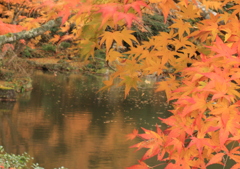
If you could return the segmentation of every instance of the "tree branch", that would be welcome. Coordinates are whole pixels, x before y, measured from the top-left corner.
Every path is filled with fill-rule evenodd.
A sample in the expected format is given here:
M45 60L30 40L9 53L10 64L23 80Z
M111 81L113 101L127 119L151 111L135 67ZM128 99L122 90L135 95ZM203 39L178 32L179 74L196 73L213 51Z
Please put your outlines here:
M2 35L0 37L0 46L6 43L9 43L14 42L21 39L30 39L35 37L39 35L41 35L45 32L49 30L53 27L56 26L60 26L61 24L62 18L58 18L54 20L51 20L48 22L44 24L40 27L27 31L17 32L19 33L13 33Z

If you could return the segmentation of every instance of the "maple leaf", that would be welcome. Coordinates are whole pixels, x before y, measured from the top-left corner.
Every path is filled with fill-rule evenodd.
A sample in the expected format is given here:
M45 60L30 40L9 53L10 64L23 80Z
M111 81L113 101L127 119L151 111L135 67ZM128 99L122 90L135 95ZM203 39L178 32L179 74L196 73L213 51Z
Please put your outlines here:
M229 135L229 131L225 130L224 128L220 128L219 135L220 145L223 146L225 145L223 144L225 144L227 140Z
M237 162L237 164L240 164L240 157L239 159L240 150L239 152L240 147L238 146L236 147L231 150L230 151L227 155L229 155L230 158ZM235 169L236 168L237 169L236 167L238 166L239 169L239 167L240 165L236 165L236 166L231 167Z
M8 11L4 11L2 14L3 18L0 19L5 23L6 23L10 24L12 21L14 17L14 10L6 10Z
M98 92L100 92L100 91L108 89L109 90L111 86L115 85L114 84L113 79L111 76L110 79L102 82L106 85L100 89L99 90Z
M210 19L208 19L201 21L201 24L197 24L198 30L195 31L191 33L188 37L193 37L197 39L198 38L203 42L209 37L214 41L218 33L220 33L219 27L217 22L216 21L218 18L218 16L215 16L215 17L211 15Z
M172 10L176 8L176 5L174 1L172 0L150 0L150 2L154 3L158 3L158 7L161 9L164 16L165 23L166 23L168 15L171 9Z
M116 42L118 46L123 46L123 41L124 41L130 45L131 46L133 46L132 40L134 40L137 44L137 40L132 34L134 31L123 29L125 30L120 31L110 32L104 32L101 36L102 38L100 42L100 45L103 45L104 42L106 45L106 51L108 52L110 49L114 41L115 42Z
M227 23L231 17L229 16L232 15L226 12L223 12L223 14L219 14L219 17L218 22L223 21L225 23Z
M162 65L162 59L159 59L157 58L153 60L149 59L146 61L148 63L148 67L143 70L150 72L148 73L150 74L157 73L155 74L159 75L163 73L163 69L164 67ZM167 56L165 57L166 59L167 61Z
M119 86L123 86L124 84L125 88L125 99L129 93L130 89L133 88L137 90L138 90L137 86L137 82L140 81L141 81L138 77L134 76L136 77L129 76L125 76L121 79L123 80L119 83Z
M218 163L222 161L223 157L225 154L223 153L218 153L214 155L207 164L206 166L208 166L212 164Z
M24 25L24 28L25 26L27 30L28 30L39 27L40 25L39 21L40 23L40 18L35 19L33 18L27 18L22 22L19 24Z
M0 20L0 35L3 35L9 33L15 33L20 32L26 29L26 28L20 25L14 25L5 23Z
M110 50L106 55L106 60L110 62L112 62L117 60L123 55L117 51L113 50L115 49L110 49Z
M171 41L174 45L174 42L173 37L174 39L177 35L176 32L175 34L173 29L171 29L170 32L162 32L161 31L160 36L158 36L154 37L155 42L154 40L153 43L156 43L154 44L150 44L155 46L156 44L157 42L159 46L166 46L170 44L171 44Z
M197 110L202 113L206 111L208 104L207 105L206 100L207 96L203 94L196 94L191 97L187 96L180 97L176 103L176 104L180 104L181 106L185 106L184 107L181 113L181 117L182 115L183 117L195 110Z
M183 36L186 31L187 35L190 34L190 28L191 28L193 27L189 24L191 23L186 22L182 21L184 20L178 19L173 21L176 22L169 27L172 28L176 28L178 29L178 33L180 37L184 37Z
M209 139L207 138L203 138L191 137L191 141L188 146L189 147L193 146L194 145L196 146L199 152L199 154L201 154L205 146L214 147L209 143Z
M14 46L12 44L6 43L8 44L4 44L2 48L2 52L5 52L9 50L10 48L10 50L14 50Z
M107 3L109 4L105 4L99 5L99 9L100 8L97 12L98 13L102 13L102 17L103 17L101 26L99 27L102 27L109 19L113 17L114 14L119 8L118 4L114 3Z
M175 99L179 97L179 92L180 92L182 97L186 96L193 92L195 89L196 91L196 83L189 81L184 81L181 83L186 84L181 86L180 87L173 91L173 95L172 99Z
M60 27L61 31L61 32L65 32L69 31L70 27L70 23L66 21L62 27Z
M125 168L127 169L150 169L150 167L145 163L141 161L140 160L138 165L134 165L130 167Z
M148 7L148 5L144 2L139 0L139 1L132 2L131 4L126 4L124 7L124 11L126 12L130 9L128 8L132 8L136 11L141 15L142 14L141 9L142 5L144 7Z
M178 153L182 153L180 152L182 151L184 146L183 142L182 142L177 138L173 137L172 136L171 141L167 142L165 146L174 145L174 149L176 149Z
M195 51L196 53L196 48L194 44L190 41L188 37L181 37L181 39L180 37L178 41L178 39L174 39L175 50L181 52L182 52L186 55L188 53L191 55L189 56L194 56L196 55ZM185 49L182 48L184 47Z
M143 161L155 156L160 152L160 147L156 144L157 145L153 146L149 149L147 151L143 156L141 159L141 161Z
M147 152L144 155L141 159L141 161L148 159L154 156L158 155L158 158L162 158L164 156L165 152L164 149L159 155L162 145L163 147L164 141L163 131L162 133L160 130L161 129L157 127L158 132L157 133L150 130L149 130L142 128L144 130L145 134L138 134L139 137L145 140L145 141L142 142L132 146L130 147L135 147L139 148L136 150L138 150L142 148L148 148ZM130 135L131 137L133 136L131 135Z
M53 44L57 42L58 40L59 42L60 36L61 35L53 35L55 36L48 41L53 43Z
M20 39L19 42L25 45L26 45L26 41L24 39Z
M64 9L62 10L63 11L58 14L61 18L62 16L62 24L60 25L63 25L67 20L71 14L71 8L70 10L68 6L64 6Z
M206 46L209 48L213 51L219 54L215 55L215 57L223 56L227 57L231 57L233 54L237 53L236 47L232 48L228 46L226 45L228 44L223 43L223 42L218 35L217 37L216 35L216 40L213 46Z
M176 90L179 85L179 81L176 80L175 76L170 75L170 76L167 81L158 82L157 84L158 84L156 91L165 91L166 93L166 94L168 101L169 101L172 94L172 91Z
M180 11L177 11L177 14L181 16L183 20L184 19L190 19L195 20L197 18L202 17L200 16L200 12L199 8L198 8L191 3L192 4L186 5L188 6L179 5Z
M113 18L114 19L114 23L117 24L118 21L124 19L126 21L128 29L129 28L130 28L134 20L137 20L137 17L133 14L129 13L117 12L116 13Z
M234 10L232 14L233 15L235 15L240 12L240 4L236 4L229 9L233 9Z
M67 34L65 35L64 35L61 37L59 42L57 43L59 44L64 41L71 40L75 37L74 36L73 34L68 34L70 35Z
M82 40L80 46L80 52L81 56L85 57L85 60L89 58L90 56L94 56L95 48L97 45L96 43L89 40Z
M218 2L213 0L203 0L203 2L201 3L203 3L205 8L206 8L207 11L209 8L217 10L222 9L222 2Z
M165 133L168 137L167 138L169 140L165 141L166 142L173 141L170 139L175 138L181 139L179 140L182 142L184 142L185 137L185 133L192 135L193 131L193 129L194 128L188 127L192 125L193 119L187 118L189 119L186 119L177 114L179 114L179 111L175 110L171 110L170 112L171 112L175 115L165 119L159 118L162 122L173 127L171 127L164 131L164 135ZM165 139L166 140L166 137Z
M140 6L145 6L145 3L141 1L137 2L132 3L134 4L127 4L123 6L123 5L115 3L102 4L98 6L99 8L100 9L96 12L98 13L102 13L102 18L103 16L102 22L100 26L100 28L108 22L106 21L113 20L114 24L117 24L118 21L124 19L126 22L128 27L130 28L133 21L133 20L137 19L136 15L135 15L131 13L122 12L121 9L125 9L125 11L129 9L131 7L139 12L139 10L141 15Z
M132 133L126 135L128 141L129 140L133 140L138 134L138 130L136 129L134 129Z
M230 94L234 94L234 90L236 90L235 85L231 85L231 83L228 76L227 70L225 69L222 71L218 68L215 67L214 70L217 72L203 73L202 74L208 77L208 78L212 80L202 89L200 90L212 92L213 95L212 100L220 98L224 98L228 100L230 102L234 102L235 96Z
M240 168L240 164L238 163L234 165L230 168L233 169L239 169Z
M163 132L159 133L160 132L157 133L153 131L145 129L146 128L142 128L143 131L144 129L145 134L139 134L139 138L140 137L146 140L156 139L160 139L160 134L163 134L161 133Z
M164 168L167 169L192 169L194 168L190 168L189 164L189 160L182 159L178 158L176 161L176 163L170 163Z
M237 120L235 119L233 114L231 113L233 112L229 113L225 113L224 111L225 116L222 117L222 124L220 125L222 125L220 131L220 143L223 144L226 142L224 141L230 140L234 140L234 138L228 138L229 134L232 134L234 136L239 136L238 131L238 130L240 127L238 118ZM230 115L229 114L233 116L229 117L228 116ZM235 114L235 116L239 118L239 116L236 116ZM227 120L226 120L223 118L227 118ZM226 121L224 122L223 122L224 120Z

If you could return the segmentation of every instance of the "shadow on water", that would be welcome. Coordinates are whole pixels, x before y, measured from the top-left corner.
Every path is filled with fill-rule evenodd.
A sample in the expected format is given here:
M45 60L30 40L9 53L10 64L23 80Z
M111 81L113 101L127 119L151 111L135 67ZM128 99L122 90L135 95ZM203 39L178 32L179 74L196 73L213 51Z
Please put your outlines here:
M153 83L143 83L140 87L139 91L131 91L129 96L124 100L124 90L121 88L114 88L107 92L96 93L102 85L102 81L109 77L100 77L85 75L61 75L55 76L49 73L39 72L34 75L33 84L34 89L30 92L23 94L15 104L0 102L0 114L1 118L0 123L0 144L4 146L5 150L10 153L14 153L18 154L26 152L35 158L34 162L38 162L43 167L49 169L62 166L72 169L121 169L137 163L137 159L140 159L144 152L135 152L128 147L138 142L136 140L130 141L126 141L125 135L131 133L134 128L139 129L142 127L149 129L154 129L156 123L161 125L157 117L165 118L170 114L166 111L172 107L166 104L164 94L154 92Z

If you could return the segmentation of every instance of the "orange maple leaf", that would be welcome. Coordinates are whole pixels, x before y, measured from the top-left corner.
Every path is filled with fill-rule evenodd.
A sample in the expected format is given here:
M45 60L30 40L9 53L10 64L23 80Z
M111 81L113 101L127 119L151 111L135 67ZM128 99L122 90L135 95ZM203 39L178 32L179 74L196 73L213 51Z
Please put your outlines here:
M223 158L222 157L226 154L222 153L218 153L214 155L207 164L206 166L208 166L212 164L219 163L221 162Z
M176 80L175 76L170 75L170 76L167 80L167 81L158 82L157 84L158 84L156 91L165 91L166 93L166 94L168 101L169 101L172 95L172 91L176 90L179 85L179 81L177 80Z
M216 40L213 44L215 45L211 46L207 46L208 48L217 53L214 57L224 56L225 57L230 57L235 54L237 53L237 46L233 46L231 47L227 46L227 44L223 42L219 36L216 36Z
M141 12L140 7L143 6L148 6L142 1L137 1L130 4L123 4L111 3L98 5L99 9L97 12L97 13L101 13L103 18L102 21L100 28L108 22L106 21L113 20L115 25L120 20L125 20L126 23L129 28L131 27L133 20L137 19L137 17L135 14L131 13L128 12L129 8L133 8L135 10L141 15ZM123 8L124 10L124 11L122 10Z
M133 140L138 134L138 130L136 129L134 129L132 133L126 135L128 141L129 140Z
M142 13L141 8L142 7L148 7L148 5L144 2L139 0L134 2L133 2L130 4L126 4L124 7L124 11L126 12L131 8L132 8L136 11L137 11L140 16L141 16Z
M20 32L26 29L24 28L26 27L24 27L20 25L14 25L5 23L0 20L0 35L3 35L9 33L15 33Z
M207 39L208 38L210 37L213 42L220 31L219 28L217 21L219 17L220 16L213 16L211 13L211 19L207 19L200 22L202 23L197 24L198 30L195 31L190 34L189 37L193 37L197 39L199 39L202 41L200 42L205 42Z
M130 167L125 168L127 169L150 169L150 167L147 167L149 166L145 163L141 161L140 160L138 165L134 165Z
M176 5L174 1L172 0L156 0L158 1L154 0L150 0L151 1L149 2L158 3L158 7L161 9L164 16L165 23L166 23L168 15L170 11L170 10L174 10L176 7Z

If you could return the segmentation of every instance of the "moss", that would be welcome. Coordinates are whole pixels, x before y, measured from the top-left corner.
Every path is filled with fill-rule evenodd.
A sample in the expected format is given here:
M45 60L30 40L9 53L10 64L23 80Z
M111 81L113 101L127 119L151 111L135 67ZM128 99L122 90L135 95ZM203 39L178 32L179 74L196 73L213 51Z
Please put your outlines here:
M106 57L106 52L105 51L101 49L102 50L98 49L94 51L94 56L98 58L105 59Z
M8 82L12 81L14 76L14 72L12 71L0 70L0 80L7 81Z
M66 49L70 47L72 45L68 42L62 42L60 45L61 50L62 49Z
M16 101L16 94L14 90L15 89L4 87L0 87L0 101Z
M32 90L32 79L28 77L21 77L23 78L18 78L14 79L12 83L12 88L13 86L14 90L20 93L27 91Z
M42 49L43 50L49 52L56 52L56 46L55 46L51 44L46 44L41 47Z
M155 36L159 34L159 32L169 32L168 25L169 27L168 22L166 24L164 21L164 17L158 14L153 15L147 14L143 14L143 19L144 27L145 31L144 32L140 29L139 29L137 25L133 26L133 29L135 32L136 30L135 35L139 41L146 41L150 38L149 37Z
M43 55L35 49L29 48L31 47L26 46L24 50L22 51L20 56L24 58L43 58Z

